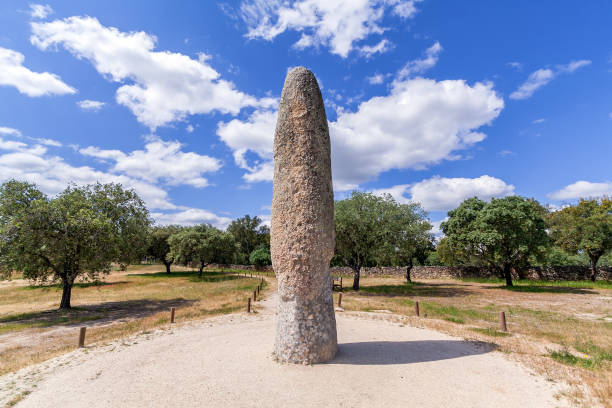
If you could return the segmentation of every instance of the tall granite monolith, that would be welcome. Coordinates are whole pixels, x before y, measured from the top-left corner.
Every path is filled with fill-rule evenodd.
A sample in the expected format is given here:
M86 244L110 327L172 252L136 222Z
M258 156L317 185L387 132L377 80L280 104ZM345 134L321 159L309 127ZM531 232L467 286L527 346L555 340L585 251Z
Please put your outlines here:
M274 177L271 222L271 246L272 264L278 280L278 304L274 352L277 360L284 362L308 364L322 362L332 359L337 351L337 338L329 266L334 250L334 209L329 131L322 97L315 75L304 67L298 67L291 70L286 77L281 98L274 140Z

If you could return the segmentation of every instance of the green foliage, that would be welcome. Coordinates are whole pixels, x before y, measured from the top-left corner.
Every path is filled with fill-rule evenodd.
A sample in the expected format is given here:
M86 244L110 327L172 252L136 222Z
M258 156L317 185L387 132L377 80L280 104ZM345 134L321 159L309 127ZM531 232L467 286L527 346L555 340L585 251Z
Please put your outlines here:
M440 225L446 236L441 257L446 261L463 264L484 264L490 266L506 279L506 284L512 287L511 269L519 270L528 265L530 258L542 259L549 242L544 217L546 211L537 201L516 196L512 196L499 199L493 199L487 203L475 197L466 200L456 209L448 213L449 219Z
M250 263L258 267L261 267L271 265L271 259L270 248L262 246L253 251L250 256Z
M174 262L170 254L170 247L168 240L170 236L183 230L184 228L179 226L171 225L169 226L156 226L151 229L150 234L150 244L148 250L148 254L166 265L166 272L170 274L170 265Z
M569 253L576 254L583 252L589 257L592 271L590 279L595 280L596 276L596 266L599 259L612 249L612 199L605 197L601 199L586 200L582 199L577 205L566 207L549 215L550 229L550 234L555 243Z
M501 331L490 328L470 328L470 330L489 336L494 337L505 337L510 336L510 334L506 332Z
M270 243L270 237L269 228L261 223L263 222L258 216L252 217L246 214L244 217L233 220L226 230L234 237L235 241L239 246L236 256L238 263L248 263L250 255L256 248L262 245L269 247Z
M44 281L50 278L54 281L61 281L64 287L60 308L70 308L70 297L71 289L77 277L85 277L91 280L98 279L100 274L108 273L112 262L127 263L141 259L147 248L148 230L150 223L148 212L140 198L131 190L125 190L118 184L98 184L82 187L70 186L54 199L47 198L31 184L12 180L0 186L0 272L3 277L8 277L15 271L22 271L24 278L36 281Z
M378 196L369 193L353 192L349 198L335 203L335 223L336 245L333 264L343 264L352 268L354 272L353 289L359 290L359 271L362 266L381 265L396 265L407 266L407 278L409 281L409 273L415 259L423 265L433 248L432 239L429 233L431 226L423 209L417 204L399 204L390 195Z
M185 264L191 262L199 263L199 271L201 275L204 267L210 263L231 263L237 248L233 235L229 233L221 231L207 224L203 224L198 226L181 231L170 236L168 240L170 247L170 256L176 261Z

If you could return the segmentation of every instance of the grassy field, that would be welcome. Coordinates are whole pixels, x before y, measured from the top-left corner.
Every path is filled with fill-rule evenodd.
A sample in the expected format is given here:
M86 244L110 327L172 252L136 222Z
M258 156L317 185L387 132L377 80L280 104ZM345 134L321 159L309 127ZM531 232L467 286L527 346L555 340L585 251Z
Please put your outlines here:
M511 353L550 379L563 379L576 386L576 394L571 396L578 401L583 399L580 390L580 385L586 385L599 400L612 404L612 282L559 282L518 281L513 288L506 288L501 280L488 280L474 279L443 281L422 281L409 284L401 277L361 278L361 289L357 292L351 289L353 279L343 278L344 290L342 305L346 310L373 312L392 312L409 317L410 324L421 325L462 337L492 343L501 351ZM500 311L505 311L509 333L500 330ZM420 317L415 317L415 301L419 301Z
M25 281L4 282L0 288L0 375L75 349L80 326L87 326L87 343L106 341L168 325L170 316L169 309L175 306L177 322L238 311L246 307L246 298L250 296L259 283L258 279L232 275L233 271L206 271L201 279L195 270L177 270L168 275L162 266L130 266L126 272L113 272L102 282L76 284L72 292L72 311L57 311L62 289L57 286L31 286Z

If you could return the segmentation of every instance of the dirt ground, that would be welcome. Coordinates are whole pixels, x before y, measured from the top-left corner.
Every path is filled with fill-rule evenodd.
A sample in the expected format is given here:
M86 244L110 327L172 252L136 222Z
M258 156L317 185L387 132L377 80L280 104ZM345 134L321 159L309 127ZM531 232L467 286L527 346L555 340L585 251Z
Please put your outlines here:
M482 343L469 342L434 331L386 321L384 314L336 312L340 347L337 357L329 363L311 366L284 365L274 362L271 354L273 337L275 295L265 301L258 302L256 314L240 313L189 323L167 330L158 330L101 346L78 350L46 362L0 378L0 391L0 401L12 398L18 407L82 407L139 406L276 407L299 406L319 407L330 406L348 407L403 406L438 407L564 407L570 404L560 396L565 386L536 375Z

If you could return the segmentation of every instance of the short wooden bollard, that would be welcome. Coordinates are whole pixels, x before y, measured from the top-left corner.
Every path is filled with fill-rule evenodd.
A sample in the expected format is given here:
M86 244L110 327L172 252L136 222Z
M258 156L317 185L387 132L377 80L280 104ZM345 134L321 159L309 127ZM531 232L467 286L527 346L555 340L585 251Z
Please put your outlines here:
M253 293L253 301L257 301L257 292L256 289Z
M249 296L247 303L247 313L250 313L251 311L251 299Z
M340 291L341 291L343 290L342 277L341 275L340 280Z
M341 307L342 295L342 294L340 291L338 298L338 307Z
M501 313L500 311L500 320L501 330L505 332L508 332L507 327L505 313L503 310Z
M419 306L419 302L417 301L415 301L415 314L417 317L420 316Z
M84 347L86 330L86 327L81 327L80 329L78 347L80 348Z
M171 314L170 319L170 323L175 323L175 308L173 307L171 307L170 312Z

